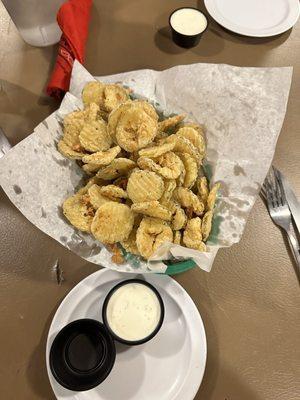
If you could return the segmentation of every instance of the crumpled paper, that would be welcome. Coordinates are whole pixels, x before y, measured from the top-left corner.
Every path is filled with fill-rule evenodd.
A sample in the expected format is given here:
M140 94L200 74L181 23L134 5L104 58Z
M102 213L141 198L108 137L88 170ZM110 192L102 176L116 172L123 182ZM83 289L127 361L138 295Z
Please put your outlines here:
M292 67L274 68L243 68L219 64L197 64L173 67L164 71L140 70L98 78L105 82L119 82L130 87L136 95L147 98L165 112L165 116L172 113L186 113L189 119L205 125L208 144L207 161L207 171L211 178L212 183L219 181L221 185L214 221L214 228L209 243L209 252L203 253L172 244L164 244L154 257L155 261L148 263L116 265L111 262L110 253L90 235L75 230L63 217L61 205L65 198L73 194L75 189L82 185L84 174L75 162L64 158L57 150L56 145L62 134L61 122L64 115L82 106L80 95L85 83L94 79L82 65L75 61L72 73L70 92L66 94L60 108L35 128L34 132L9 151L0 161L0 184L12 202L34 225L69 249L88 261L116 270L130 272L165 272L166 266L160 259L171 258L193 258L200 268L209 271L219 248L230 246L240 240L249 214L272 161L277 140L285 115L292 74Z

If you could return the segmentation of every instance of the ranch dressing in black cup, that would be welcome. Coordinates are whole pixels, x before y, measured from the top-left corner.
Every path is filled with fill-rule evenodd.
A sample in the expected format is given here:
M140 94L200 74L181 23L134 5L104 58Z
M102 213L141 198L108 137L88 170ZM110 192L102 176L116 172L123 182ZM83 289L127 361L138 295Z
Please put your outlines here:
M103 322L114 339L124 344L131 345L137 345L142 344L152 339L158 332L162 325L164 317L164 307L162 299L156 288L148 282L138 279L131 279L122 282L115 286L108 294L104 302L102 310Z
M205 15L199 10L195 8L189 7L184 7L174 10L169 18L169 24L171 28L173 41L178 45L185 48L190 48L195 46L198 44L203 33L207 29L208 21Z

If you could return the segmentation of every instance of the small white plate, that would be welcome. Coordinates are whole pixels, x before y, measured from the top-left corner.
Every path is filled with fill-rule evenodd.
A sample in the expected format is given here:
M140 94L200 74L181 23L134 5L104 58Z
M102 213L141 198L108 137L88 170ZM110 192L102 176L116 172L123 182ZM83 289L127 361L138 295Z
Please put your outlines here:
M161 329L153 339L144 345L128 347L116 342L117 353L116 362L111 373L103 383L90 391L82 392L73 392L62 387L54 378L49 367L49 351L54 338L61 328L73 320L84 318L91 318L102 321L101 314L102 304L106 295L113 286L122 280L134 278L132 274L121 273L105 269L90 275L73 288L60 305L53 319L48 335L46 353L47 370L51 385L57 399L62 400L72 399L85 400L193 400L201 383L205 368L207 347L204 326L198 311L191 298L179 284L168 276L149 274L136 276L153 284L159 291L163 299L165 307L165 319Z
M291 28L298 20L300 12L299 0L205 0L205 5L208 12L218 23L229 30L243 35L257 37L267 37L276 35L284 32Z

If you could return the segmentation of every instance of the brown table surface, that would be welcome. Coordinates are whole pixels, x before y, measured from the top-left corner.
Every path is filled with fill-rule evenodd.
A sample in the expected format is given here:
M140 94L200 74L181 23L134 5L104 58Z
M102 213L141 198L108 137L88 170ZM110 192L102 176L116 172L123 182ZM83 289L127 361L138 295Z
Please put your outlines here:
M273 225L262 201L258 199L252 211L241 242L233 247L219 252L212 271L208 273L195 269L174 278L187 290L195 302L203 318L207 334L208 348L207 366L202 384L195 398L201 400L295 400L300 398L300 315L299 286L282 233ZM300 22L294 29L275 38L259 39L241 37L226 31L213 21L199 46L190 50L180 49L171 42L166 27L169 11L183 5L180 0L160 1L94 0L85 66L96 76L143 68L164 69L179 64L201 62L226 63L241 66L294 66L294 72L287 113L277 147L274 162L286 175L300 197L300 123L299 119L300 101L299 89L300 73ZM45 368L45 344L50 323L59 303L74 285L99 268L77 257L34 227L15 208L0 188L0 256L0 398L8 400L54 399ZM0 6L0 124L13 145L29 135L35 126L57 107L57 102L44 96L44 89L55 59L57 47L33 48L23 42L1 3ZM52 268L57 257L64 272L65 281L58 286ZM187 1L186 5L197 6L197 1Z

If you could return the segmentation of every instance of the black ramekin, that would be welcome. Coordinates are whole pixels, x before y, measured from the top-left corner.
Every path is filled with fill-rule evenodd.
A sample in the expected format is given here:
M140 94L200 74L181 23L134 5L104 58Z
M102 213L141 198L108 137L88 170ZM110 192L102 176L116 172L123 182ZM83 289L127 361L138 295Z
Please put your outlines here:
M196 46L199 42L203 33L207 30L208 26L208 19L206 15L201 11L198 9L194 7L181 7L176 9L170 14L169 19L169 25L171 29L173 42L174 41L178 46L185 48L191 48ZM197 34L193 35L187 35L180 33L174 29L172 25L171 24L171 18L173 14L179 10L183 10L181 9L192 9L196 10L200 13L206 18L207 24L205 29L201 32Z
M133 345L139 345L147 342L153 338L157 334L161 327L164 319L164 313L165 313L163 301L159 293L155 287L146 281L139 279L130 279L121 282L112 288L106 297L103 304L102 310L102 314L103 322L109 332L115 340L124 344L132 346ZM151 334L144 338L140 340L132 341L127 340L120 337L110 328L106 315L108 303L113 293L121 287L127 284L132 284L130 283L135 283L142 284L146 286L152 290L156 296L159 302L161 311L160 318L156 327Z

